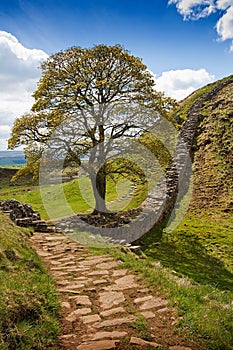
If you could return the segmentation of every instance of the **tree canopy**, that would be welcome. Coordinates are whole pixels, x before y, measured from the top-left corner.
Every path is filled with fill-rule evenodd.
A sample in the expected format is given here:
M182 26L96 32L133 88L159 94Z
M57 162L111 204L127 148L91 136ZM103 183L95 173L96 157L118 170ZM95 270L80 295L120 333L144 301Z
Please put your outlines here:
M34 93L35 102L30 113L24 115L16 120L13 126L11 137L8 143L10 150L20 145L24 145L27 164L25 168L19 171L18 176L32 171L37 176L42 156L49 142L50 152L65 149L66 155L65 163L74 162L80 166L85 167L91 179L96 201L96 211L105 211L106 177L110 167L105 164L107 160L112 160L107 156L114 142L115 149L119 147L123 153L125 145L125 141L118 144L117 140L139 137L151 127L160 114L166 115L173 105L173 100L156 91L154 79L141 59L132 55L122 47L118 45L112 46L98 45L89 49L74 47L50 56L42 65L42 76ZM88 166L82 160L84 155L88 155ZM97 161L98 167L92 166Z

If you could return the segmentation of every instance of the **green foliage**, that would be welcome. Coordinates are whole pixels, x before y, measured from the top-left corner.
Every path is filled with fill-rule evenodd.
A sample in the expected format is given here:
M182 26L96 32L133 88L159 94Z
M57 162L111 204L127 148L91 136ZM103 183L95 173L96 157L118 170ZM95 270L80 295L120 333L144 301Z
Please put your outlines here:
M18 177L32 172L37 177L43 152L46 144L56 129L56 137L49 147L50 159L59 159L62 149L68 152L64 166L73 162L84 167L91 177L94 194L98 211L105 211L100 208L103 204L99 197L104 200L106 191L106 169L102 165L108 160L109 147L108 143L124 137L129 138L137 138L147 128L154 124L159 112L168 118L168 113L174 104L173 99L165 98L162 93L156 92L154 79L140 58L134 56L118 45L113 46L97 45L90 49L84 49L76 46L55 54L48 58L46 62L42 64L42 76L39 82L38 87L34 94L35 100L31 113L23 116L15 121L8 144L11 150L20 145L25 145L25 153L27 160L27 166L18 172L14 180ZM93 164L101 161L102 169L98 170L94 169ZM83 164L83 155L88 155L88 164ZM64 124L65 120L68 124L68 129ZM122 152L126 145L121 145Z
M59 307L54 283L36 254L29 244L27 235L29 231L20 229L14 226L4 215L0 213L1 226L0 237L0 339L1 349L7 350L20 349L18 350L32 349L45 350L50 348L54 343L59 330L59 325L57 319Z

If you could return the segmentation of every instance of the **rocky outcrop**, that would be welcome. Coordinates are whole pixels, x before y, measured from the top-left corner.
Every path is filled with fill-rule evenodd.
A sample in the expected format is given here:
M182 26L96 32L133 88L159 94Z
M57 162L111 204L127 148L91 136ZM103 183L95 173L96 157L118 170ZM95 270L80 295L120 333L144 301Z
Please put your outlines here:
M33 227L36 231L41 232L54 232L54 227L52 227L48 226L46 222L43 220L41 220L40 214L32 209L31 205L26 204L22 204L16 200L15 199L11 199L9 200L0 200L0 210L2 210L5 214L9 215L10 219L15 222L16 225L23 227Z

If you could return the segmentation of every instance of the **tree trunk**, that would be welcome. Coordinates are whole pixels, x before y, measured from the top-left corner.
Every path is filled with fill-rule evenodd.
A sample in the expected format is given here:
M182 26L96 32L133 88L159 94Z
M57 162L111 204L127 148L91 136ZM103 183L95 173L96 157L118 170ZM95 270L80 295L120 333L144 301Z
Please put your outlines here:
M101 168L96 175L96 178L94 175L91 180L95 199L95 208L92 214L96 215L99 213L105 213L108 211L106 207L105 197L106 195L106 176L105 169L103 168Z

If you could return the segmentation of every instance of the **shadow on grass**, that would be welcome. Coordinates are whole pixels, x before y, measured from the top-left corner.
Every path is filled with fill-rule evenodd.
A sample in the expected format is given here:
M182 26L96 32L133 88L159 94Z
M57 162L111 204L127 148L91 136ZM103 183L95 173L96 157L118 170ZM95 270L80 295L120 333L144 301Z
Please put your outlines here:
M229 271L226 268L221 260L211 255L211 253L204 247L205 241L200 239L195 235L184 230L179 230L171 234L163 233L164 224L161 225L142 238L140 242L143 253L154 260L160 261L163 266L172 270L179 276L185 276L196 282L206 285L210 285L220 290L229 290L233 291L233 274Z

